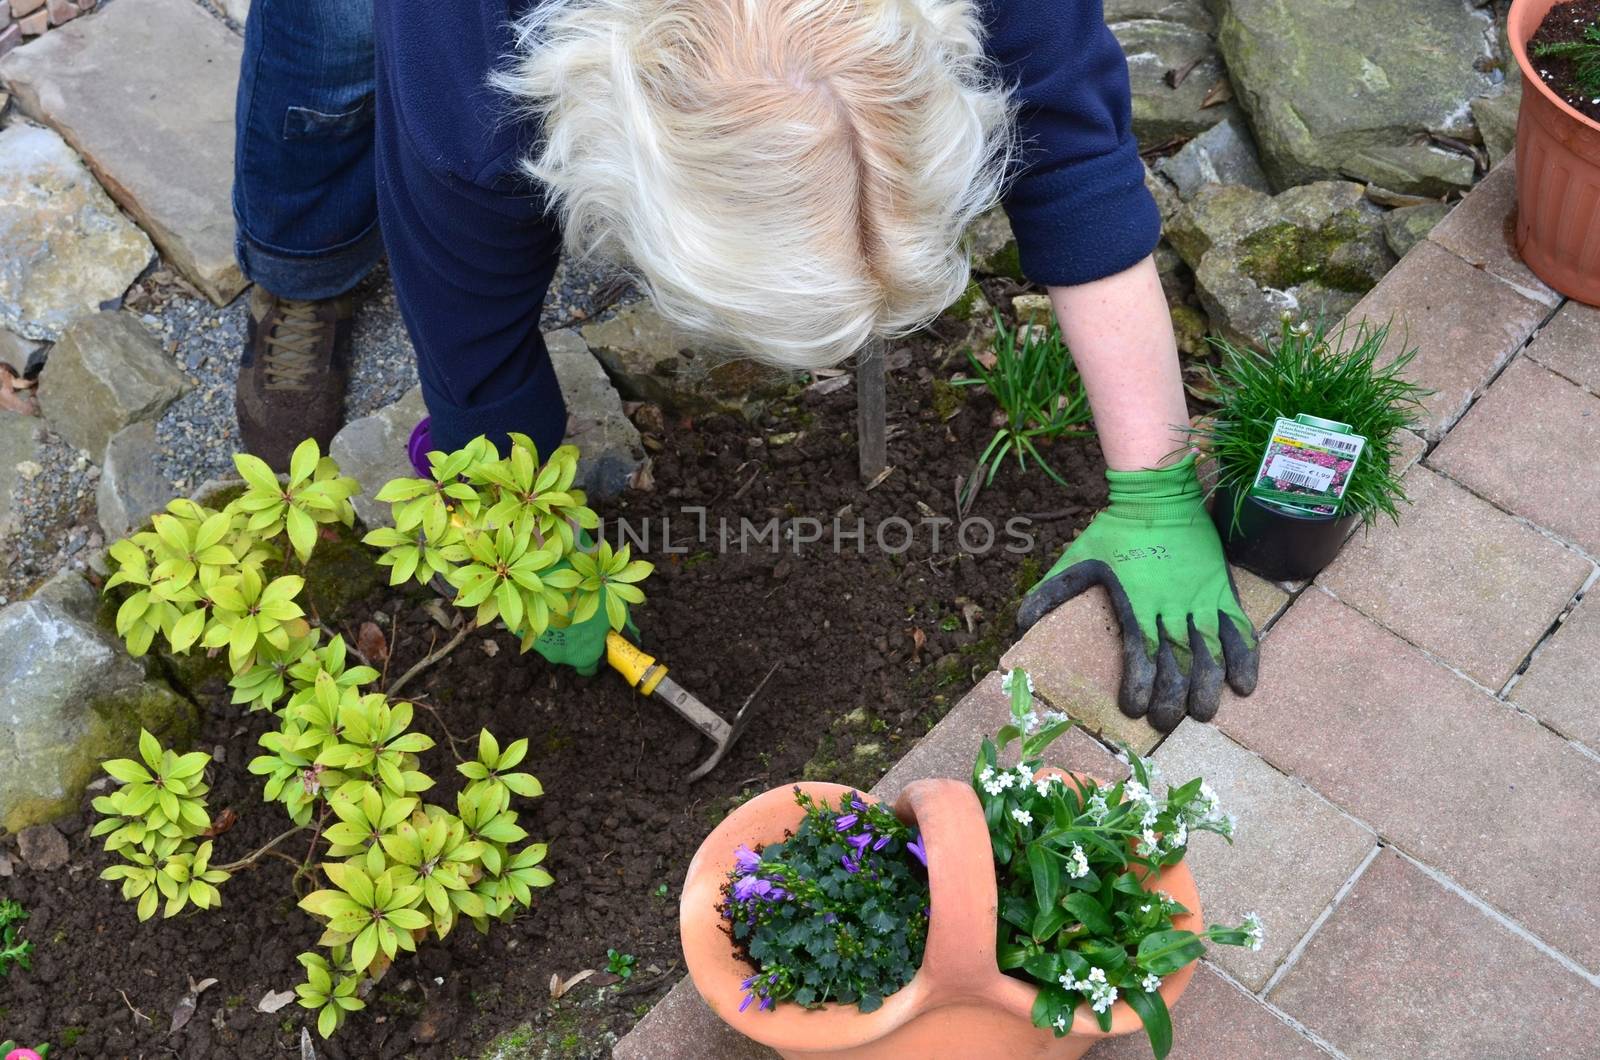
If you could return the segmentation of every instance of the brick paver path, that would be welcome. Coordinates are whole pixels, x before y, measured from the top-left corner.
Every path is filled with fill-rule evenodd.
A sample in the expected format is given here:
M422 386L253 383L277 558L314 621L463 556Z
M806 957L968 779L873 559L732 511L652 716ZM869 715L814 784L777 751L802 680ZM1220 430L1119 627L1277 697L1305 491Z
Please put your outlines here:
M1352 312L1351 319L1395 320L1395 337L1421 348L1412 376L1438 392L1428 401L1421 444L1405 447L1405 482L1414 502L1398 524L1356 536L1336 563L1311 585L1276 586L1241 574L1245 607L1264 632L1261 688L1250 699L1227 698L1214 726L1186 720L1166 738L1116 710L1117 650L1110 611L1099 590L1058 610L1013 647L1002 662L1033 671L1040 697L1083 723L1051 756L1060 764L1114 777L1120 766L1090 732L1149 752L1175 782L1204 774L1240 821L1235 844L1202 835L1189 850L1208 920L1228 922L1255 910L1269 931L1260 953L1217 947L1175 1010L1175 1058L1277 1059L1319 1056L1471 1060L1600 1057L1600 590L1590 600L1600 539L1600 310L1563 301L1529 273L1505 242L1516 177L1504 162ZM720 1024L685 979L616 1047L619 1060L751 1060L773 1056ZM888 796L919 776L966 776L978 738L1004 724L1007 707L991 674L877 785ZM1098 1046L1094 1060L1150 1055L1138 1038Z

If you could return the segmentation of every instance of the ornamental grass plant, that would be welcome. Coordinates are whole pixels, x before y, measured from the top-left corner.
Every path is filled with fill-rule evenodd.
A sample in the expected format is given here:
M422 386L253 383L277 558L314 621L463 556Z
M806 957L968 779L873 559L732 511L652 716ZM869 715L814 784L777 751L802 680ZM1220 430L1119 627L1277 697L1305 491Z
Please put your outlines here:
M1035 443L1059 438L1088 436L1089 409L1086 391L1057 325L1007 328L996 312L996 332L989 357L981 357L969 349L967 355L975 376L953 380L955 386L985 386L999 407L996 431L978 459L978 469L967 488L969 497L974 496L979 482L990 484L1007 457L1014 455L1020 471L1027 471L1030 458L1057 484L1067 484L1043 456Z
M1294 323L1286 318L1277 337L1267 341L1265 354L1221 339L1212 339L1221 361L1210 373L1218 406L1213 415L1190 430L1191 438L1216 461L1217 477L1213 489L1231 491L1235 527L1278 419L1302 413L1350 425L1350 431L1366 438L1366 445L1349 476L1339 515L1357 515L1369 527L1382 515L1398 521L1398 504L1407 502L1404 486L1394 469L1399 433L1417 422L1421 398L1431 392L1402 377L1418 351L1411 346L1389 360L1383 357L1390 334L1389 324L1342 325L1330 334L1324 321Z

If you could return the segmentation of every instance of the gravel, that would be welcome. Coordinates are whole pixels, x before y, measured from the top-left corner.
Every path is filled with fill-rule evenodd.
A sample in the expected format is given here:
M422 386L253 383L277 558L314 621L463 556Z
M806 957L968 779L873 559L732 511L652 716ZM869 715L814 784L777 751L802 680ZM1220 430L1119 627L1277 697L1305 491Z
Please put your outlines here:
M219 310L162 266L134 286L125 301L194 383L194 388L167 409L156 425L160 468L175 496L187 494L208 479L233 476L232 454L240 447L233 402L238 360L245 339L249 292ZM91 554L103 545L95 515L95 492L100 469L84 454L47 431L39 476L16 487L14 534L0 541L0 605L21 598L65 565L81 569ZM346 419L364 416L392 402L417 383L415 359L386 269L380 265L357 289L357 307L352 346L352 376L346 404ZM605 269L562 264L552 284L540 322L544 330L583 324L633 292L624 279Z

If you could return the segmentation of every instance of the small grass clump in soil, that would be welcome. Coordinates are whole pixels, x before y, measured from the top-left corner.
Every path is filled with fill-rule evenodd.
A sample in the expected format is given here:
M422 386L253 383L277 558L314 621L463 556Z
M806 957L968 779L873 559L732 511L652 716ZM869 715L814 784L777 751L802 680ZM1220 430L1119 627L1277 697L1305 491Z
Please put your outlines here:
M960 352L924 335L901 345L910 362L890 374L891 473L869 493L858 484L852 391L798 393L753 418L669 419L650 432L655 487L599 509L606 521L651 528L649 601L635 612L643 643L685 688L728 717L774 667L743 740L708 778L691 785L684 778L710 746L668 709L637 695L609 671L588 679L548 665L503 631L479 631L409 684L402 697L417 702L415 727L438 742L433 801L450 806L479 728L531 742L524 769L540 778L546 795L520 806L523 827L549 843L554 886L538 893L532 910L482 936L465 924L395 965L337 1036L315 1047L322 1058L601 1057L683 973L677 930L677 891L691 856L709 829L743 798L810 774L868 786L992 667L1013 636L1015 602L1105 500L1101 457L1092 439L1054 440L1042 451L1067 485L1005 466L966 512L995 526L992 548L962 552L955 492L993 431L994 401L974 388L935 412L932 387L966 366ZM7 1035L51 1041L74 1029L73 1056L294 1057L309 1014L295 1005L261 1012L261 999L300 980L295 954L315 946L318 924L296 908L295 849L240 871L222 889L222 908L140 924L113 884L95 878L110 861L89 836L89 803L63 824L73 855L66 868L42 874L19 862L3 893L28 908L33 967L0 982ZM227 685L213 675L198 693L205 719L197 747L213 754L211 808L238 818L216 841L217 860L238 859L283 831L288 821L245 768L275 718L230 706ZM451 636L434 617L441 602L422 590L380 590L323 619L353 643L363 622L375 622L387 637L391 681ZM873 529L894 518L915 528L904 551L879 551ZM168 1031L192 979L216 978L182 1029ZM741 520L762 528L777 518L779 552L766 541L738 549ZM1006 521L1026 515L1032 550L1010 552ZM833 523L851 531L864 519L866 540L830 545ZM634 957L628 978L606 972L609 951ZM552 975L564 983L585 968L596 972L552 998ZM821 541L793 544L810 533L809 518L828 528ZM720 548L717 529L726 524L734 540Z
M1570 0L1551 9L1529 42L1528 49L1536 70L1550 88L1577 111L1600 123L1600 0Z

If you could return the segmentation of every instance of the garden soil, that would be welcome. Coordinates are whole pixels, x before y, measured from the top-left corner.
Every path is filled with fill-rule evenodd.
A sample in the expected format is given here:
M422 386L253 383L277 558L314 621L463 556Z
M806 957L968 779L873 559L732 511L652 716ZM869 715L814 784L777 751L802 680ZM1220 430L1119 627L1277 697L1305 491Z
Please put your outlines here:
M611 1045L683 974L676 924L680 881L701 838L740 799L805 776L868 785L958 700L1014 637L1014 602L1105 500L1100 455L1092 440L1062 440L1045 449L1067 486L1007 466L969 512L996 525L995 545L983 554L964 554L949 523L933 545L932 520L955 516L955 487L993 431L988 395L947 385L959 362L937 362L939 344L915 340L890 382L891 473L868 493L857 482L852 390L795 395L754 418L665 419L649 407L636 414L655 452L653 489L632 493L601 514L651 532L649 602L635 611L644 646L668 664L679 683L729 718L771 670L749 732L708 779L684 780L710 747L671 711L630 691L613 672L582 678L520 652L508 633L477 632L410 684L402 697L419 701L415 725L439 741L423 766L441 782L427 797L453 809L456 755L472 758L479 728L532 743L524 768L541 778L545 796L516 802L532 838L549 843L554 886L537 893L534 907L483 936L466 923L396 963L341 1032L316 1048L320 1057L609 1057ZM111 861L88 835L94 815L85 811L63 823L73 854L67 867L41 874L17 860L0 890L31 911L21 933L34 943L33 967L0 980L0 1037L55 1043L54 1057L296 1057L307 1010L272 997L301 981L295 954L315 946L314 921L296 908L295 863L307 854L300 834L222 886L223 908L138 924L133 907L97 875ZM231 810L237 822L218 838L214 864L240 858L289 827L281 808L261 802L259 781L245 769L270 718L231 707L216 681L200 695L206 718L199 746L214 753L212 816ZM449 638L420 592L382 591L328 621L352 635L368 620L385 632L392 678ZM810 517L829 528L820 541L739 546L739 526ZM874 527L896 517L912 528L910 548L896 555L877 550ZM1006 520L1027 514L1032 551L1007 552ZM866 544L829 542L836 515L843 530L865 520ZM609 949L635 957L627 980L605 972ZM595 969L556 1001L549 984ZM898 522L885 527L885 543L896 550L907 537ZM724 518L732 539L726 552L716 542ZM984 537L972 526L966 542L977 553ZM190 984L214 980L192 1004Z
M1551 9L1529 43L1529 57L1539 72L1549 74L1545 81L1553 91L1570 105L1594 121L1600 122L1600 99L1579 89L1576 75L1577 62L1573 59L1554 56L1540 56L1534 53L1539 46L1585 40L1586 27L1600 26L1600 0L1570 0Z

